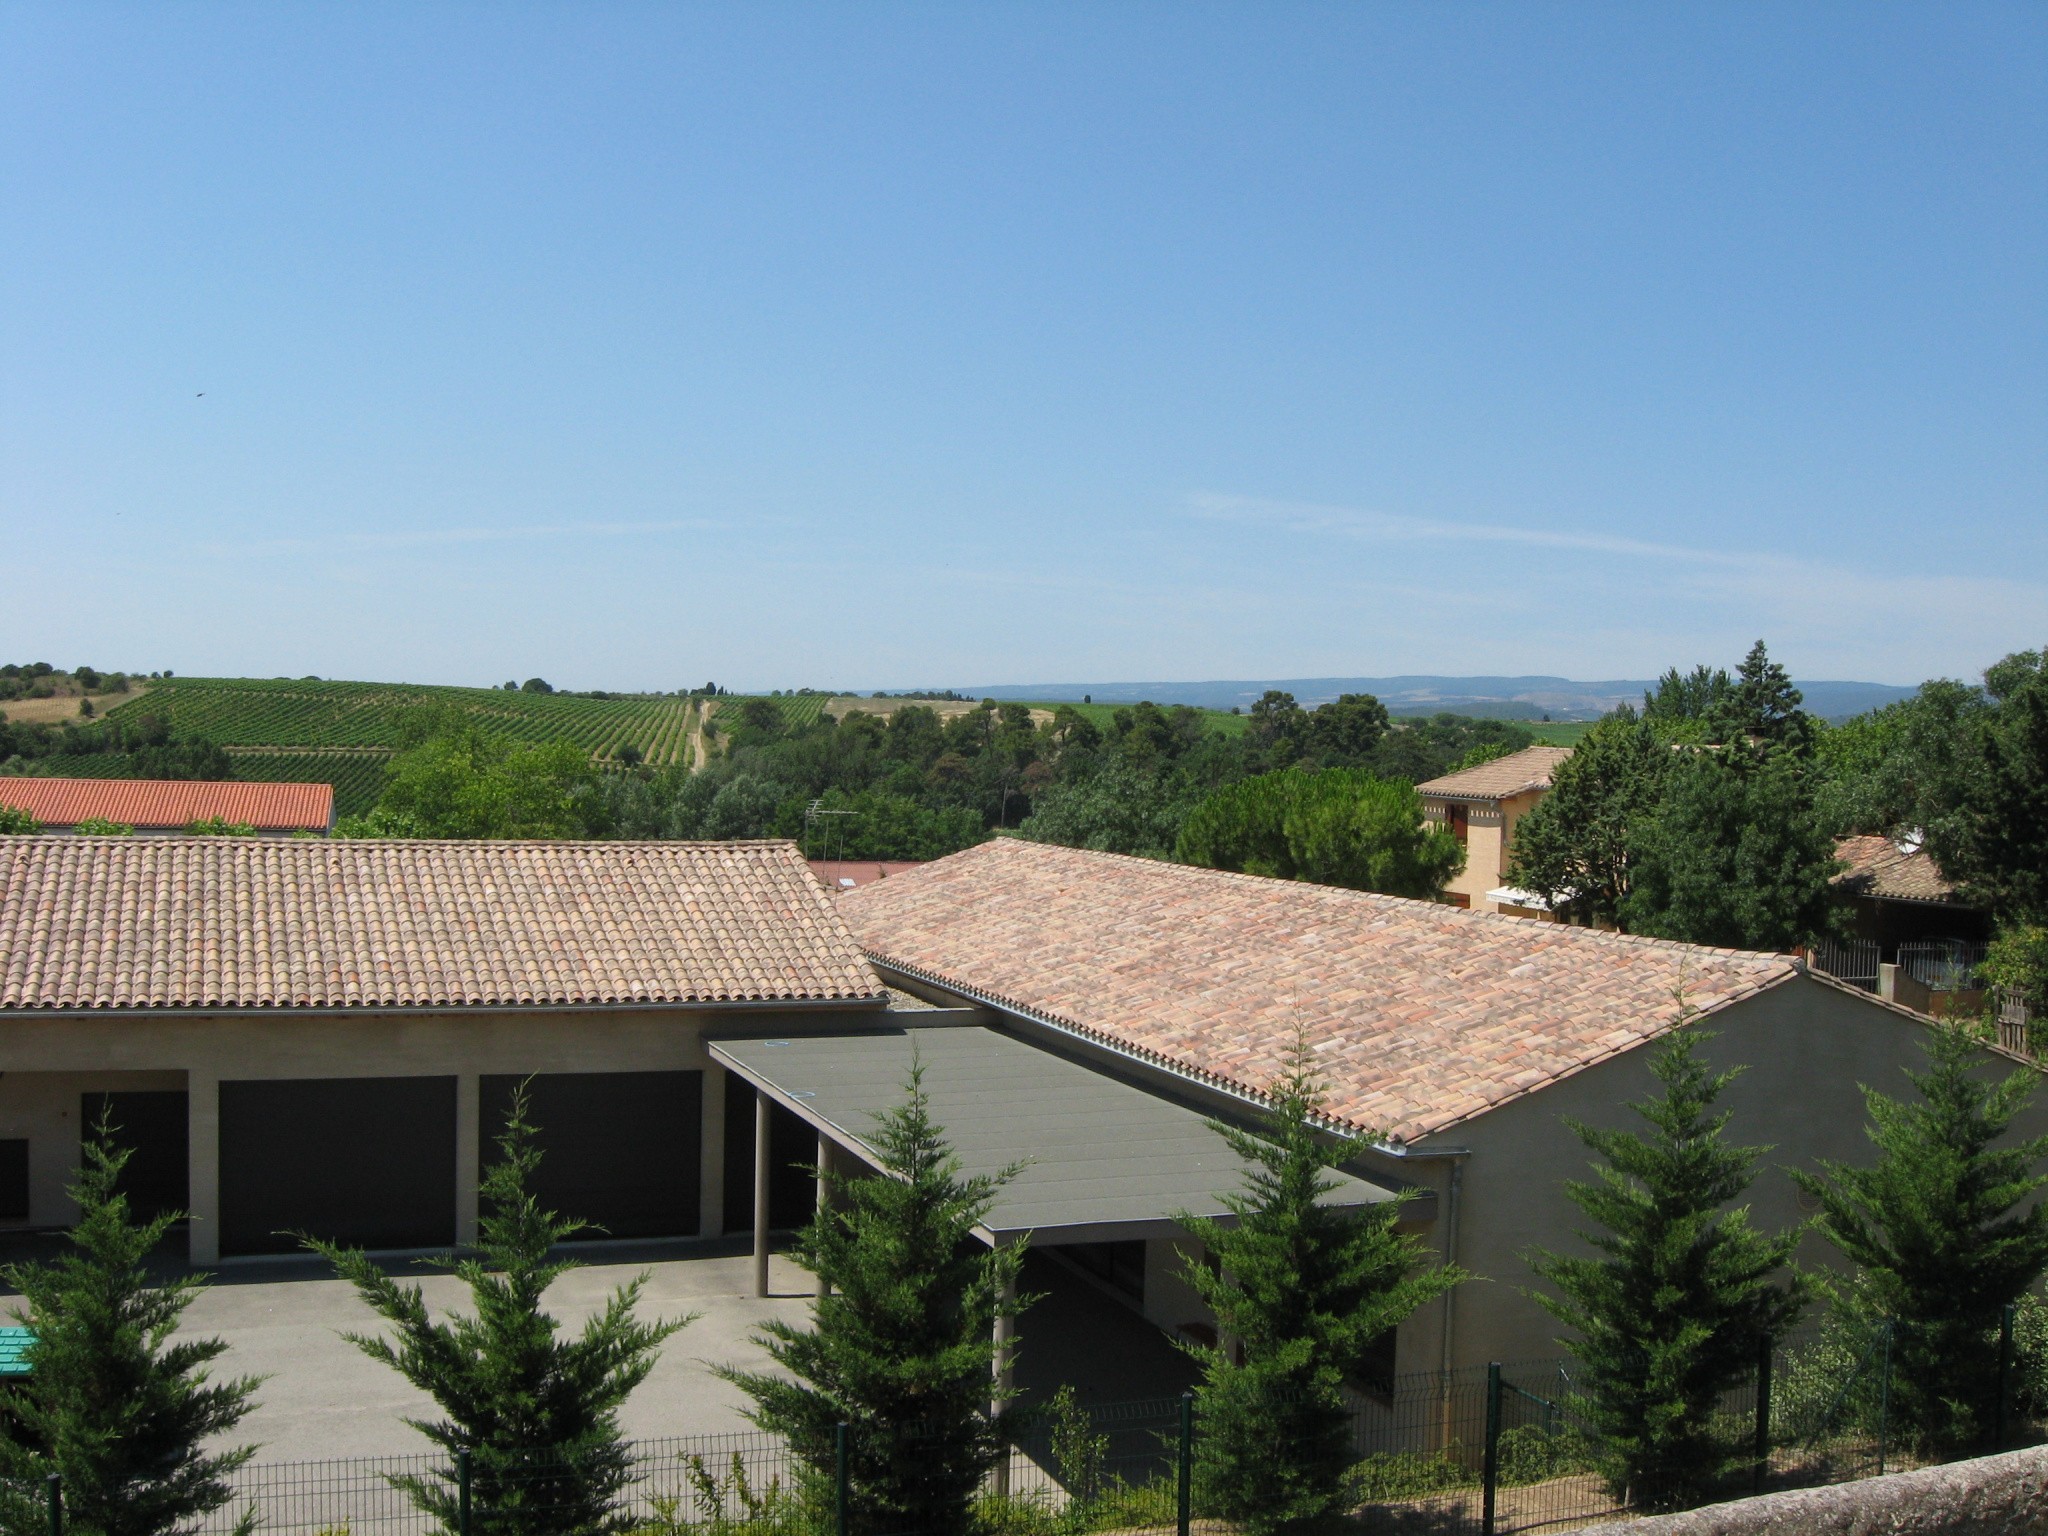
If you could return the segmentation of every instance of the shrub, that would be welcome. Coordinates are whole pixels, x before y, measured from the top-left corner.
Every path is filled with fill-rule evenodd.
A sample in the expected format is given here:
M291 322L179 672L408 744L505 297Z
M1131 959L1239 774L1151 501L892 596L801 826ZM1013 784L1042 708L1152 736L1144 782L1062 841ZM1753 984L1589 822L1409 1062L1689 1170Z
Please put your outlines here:
M27 811L0 803L0 835L33 835L44 831L43 823Z
M120 823L107 818L91 817L78 822L73 830L79 835L96 836L130 836L135 834L136 828L131 824Z
M1478 1485L1479 1473L1465 1466L1453 1447L1440 1453L1384 1452L1369 1456L1355 1465L1350 1475L1352 1499L1362 1504L1407 1502L1458 1489Z
M219 815L195 820L185 827L186 834L198 836L225 836L252 837L257 835L257 829L251 824L243 822L230 822Z

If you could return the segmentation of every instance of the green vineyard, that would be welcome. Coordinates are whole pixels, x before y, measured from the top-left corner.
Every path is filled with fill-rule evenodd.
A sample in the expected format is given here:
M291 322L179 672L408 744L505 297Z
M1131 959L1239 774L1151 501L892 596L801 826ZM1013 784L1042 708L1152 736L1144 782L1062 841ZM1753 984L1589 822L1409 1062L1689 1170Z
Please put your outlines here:
M236 779L253 782L306 783L328 783L334 787L337 816L354 816L371 810L383 791L387 766L392 754L384 751L331 752L302 752L230 749Z
M736 714L740 705L750 698L764 697L778 708L785 724L790 727L799 727L814 723L822 717L831 696L823 693L791 694L771 697L763 696L726 695L718 699L714 716L721 713L729 717Z
M153 684L147 694L120 706L110 716L151 714L162 718L175 730L228 748L300 748L300 754L335 748L398 748L423 717L475 723L499 735L526 742L569 741L600 761L615 759L622 747L637 746L644 761L657 766L683 759L691 715L691 700L671 695L600 699L439 686L316 681L182 678Z

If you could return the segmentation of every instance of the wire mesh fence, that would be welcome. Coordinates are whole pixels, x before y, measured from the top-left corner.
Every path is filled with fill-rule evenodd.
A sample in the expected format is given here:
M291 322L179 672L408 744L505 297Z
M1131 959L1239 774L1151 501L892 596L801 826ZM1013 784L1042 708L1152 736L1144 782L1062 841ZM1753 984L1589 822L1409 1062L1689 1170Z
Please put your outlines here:
M1077 1536L1110 1531L1232 1536L1248 1524L1210 1477L1230 1456L1285 1465L1295 1449L1276 1434L1232 1447L1193 1397L1077 1407L1069 1398L1019 1416L995 1465L960 1478L946 1466L950 1440L877 1425L866 1442L852 1425L804 1451L767 1432L632 1442L617 1456L424 1455L245 1466L233 1473L233 1497L200 1523L192 1536L229 1536L252 1518L256 1530L317 1536L892 1536ZM2039 1440L2039 1394L2010 1310L1996 1335L1957 1340L1891 1321L1825 1322L1760 1353L1753 1372L1710 1404L1702 1419L1712 1472L1683 1502L1707 1503L1761 1491L1847 1481ZM1335 1444L1348 1469L1347 1499L1334 1528L1348 1532L1483 1536L1576 1529L1647 1508L1626 1457L1597 1430L1591 1381L1575 1361L1551 1359L1402 1377L1378 1390L1349 1392ZM41 1483L16 1487L10 1526L46 1506L30 1528L63 1536L62 1488ZM892 1477L921 1485L895 1502L875 1491Z

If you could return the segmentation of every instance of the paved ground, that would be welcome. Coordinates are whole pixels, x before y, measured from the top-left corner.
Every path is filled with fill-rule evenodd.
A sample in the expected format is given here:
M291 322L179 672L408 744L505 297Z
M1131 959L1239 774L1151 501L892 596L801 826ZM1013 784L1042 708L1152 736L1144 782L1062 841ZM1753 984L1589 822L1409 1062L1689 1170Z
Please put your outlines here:
M320 1261L293 1259L224 1265L185 1316L189 1331L227 1339L220 1373L264 1375L257 1406L232 1441L260 1441L259 1461L270 1462L413 1453L425 1444L404 1418L433 1415L433 1403L340 1337L344 1330L374 1331L377 1320ZM699 1318L669 1341L654 1371L623 1410L624 1428L634 1438L716 1435L747 1430L740 1393L713 1375L714 1365L765 1363L749 1336L769 1316L800 1323L808 1316L810 1276L778 1255L772 1262L770 1299L752 1297L752 1262L741 1241L716 1244L593 1245L579 1253L585 1265L557 1282L546 1300L566 1328L580 1327L618 1285L646 1272L643 1315ZM1024 1289L1045 1294L1019 1324L1018 1384L1034 1397L1071 1381L1083 1397L1101 1403L1177 1395L1192 1379L1191 1365L1143 1320L1078 1277L1043 1258L1032 1259ZM418 1275L431 1309L462 1309L468 1293L458 1280L423 1268Z

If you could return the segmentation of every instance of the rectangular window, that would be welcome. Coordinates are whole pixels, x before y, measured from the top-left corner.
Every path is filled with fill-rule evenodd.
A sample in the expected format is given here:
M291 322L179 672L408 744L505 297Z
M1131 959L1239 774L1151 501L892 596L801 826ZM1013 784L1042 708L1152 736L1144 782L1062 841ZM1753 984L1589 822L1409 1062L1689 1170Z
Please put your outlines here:
M1446 892L1442 899L1448 904L1461 909L1469 909L1471 905L1471 898L1469 894L1457 892Z
M1461 804L1451 804L1446 807L1446 816L1447 828L1461 845L1468 843L1469 829L1469 808Z

